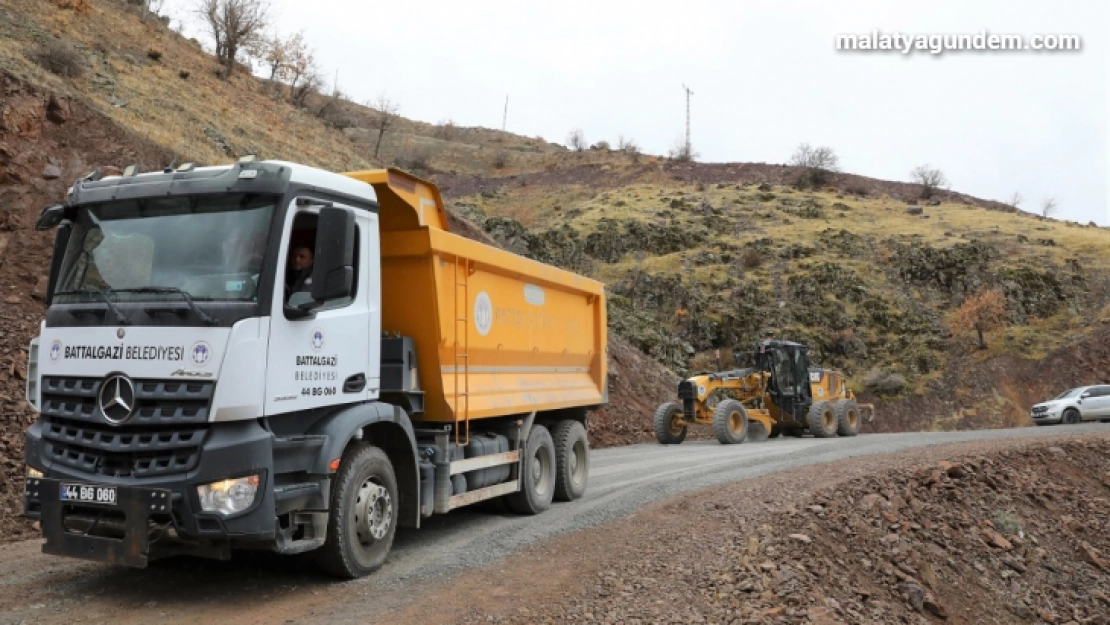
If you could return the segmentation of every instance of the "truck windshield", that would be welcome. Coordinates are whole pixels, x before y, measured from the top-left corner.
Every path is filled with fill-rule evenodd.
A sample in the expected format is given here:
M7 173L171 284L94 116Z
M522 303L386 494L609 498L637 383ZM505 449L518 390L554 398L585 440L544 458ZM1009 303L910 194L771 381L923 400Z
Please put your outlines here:
M181 299L181 291L198 301L256 301L268 233L277 198L252 194L231 194L220 196L184 196L121 201L80 207L64 255L55 296L60 303L102 301L104 291L120 301Z

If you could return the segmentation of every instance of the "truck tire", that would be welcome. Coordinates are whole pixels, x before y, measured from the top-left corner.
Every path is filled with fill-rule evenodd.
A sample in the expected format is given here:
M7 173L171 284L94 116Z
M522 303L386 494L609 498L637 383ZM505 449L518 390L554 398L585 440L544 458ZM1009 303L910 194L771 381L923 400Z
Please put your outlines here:
M841 399L836 402L835 406L835 410L837 418L837 435L847 437L856 436L859 432L861 424L860 412L857 404L854 400L848 399Z
M1064 411L1061 421L1064 424L1077 424L1081 423L1081 416L1078 410L1074 408L1069 408Z
M586 429L581 422L573 420L564 420L557 423L552 433L555 447L556 465L555 499L561 501L573 501L583 496L586 490L589 473L589 447Z
M556 450L550 434L546 427L536 424L531 428L525 448L525 453L522 459L520 472L521 490L505 496L509 507L515 513L532 515L541 513L550 507L555 490L556 458Z
M653 418L653 428L657 439L662 445L681 444L687 435L687 426L683 416L682 407L675 403L671 402L659 405Z
M381 449L367 444L356 444L348 448L332 483L326 541L315 553L316 561L325 572L336 577L352 579L367 575L380 567L384 563L392 545L397 525L399 497L394 470L388 457Z
M732 399L727 399L720 402L714 411L713 420L713 430L718 441L722 444L737 444L742 443L747 435L749 424L746 411L739 401Z
M837 416L832 404L826 400L822 400L813 403L810 408L807 418L807 425L809 430L815 437L822 438L835 437L837 432Z

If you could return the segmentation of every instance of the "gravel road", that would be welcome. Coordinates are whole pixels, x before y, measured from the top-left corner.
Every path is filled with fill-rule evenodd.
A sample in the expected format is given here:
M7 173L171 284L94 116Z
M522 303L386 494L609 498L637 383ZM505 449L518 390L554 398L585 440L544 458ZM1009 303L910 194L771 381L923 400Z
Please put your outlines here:
M409 603L424 592L433 592L458 571L504 558L524 546L552 536L601 524L671 495L824 462L954 442L1110 431L1110 426L1091 424L1078 426L938 433L872 434L850 439L780 438L763 443L725 446L703 440L677 446L642 445L594 451L589 488L586 498L569 504L557 504L538 518L521 517L492 510L462 510L426 520L425 528L398 532L393 553L384 568L370 578L341 584L319 576L307 560L264 553L237 554L231 563L178 558L160 562L143 571L40 555L38 540L0 545L0 623L109 622L114 624L219 620L238 623L300 622L326 620L329 624L372 621Z

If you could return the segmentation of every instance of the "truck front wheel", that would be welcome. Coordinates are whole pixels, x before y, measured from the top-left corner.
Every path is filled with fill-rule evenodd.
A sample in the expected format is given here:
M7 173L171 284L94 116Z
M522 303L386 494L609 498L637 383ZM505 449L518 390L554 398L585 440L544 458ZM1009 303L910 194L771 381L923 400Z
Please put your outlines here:
M398 492L394 470L386 454L379 448L366 444L355 444L347 450L332 483L326 543L316 553L317 562L325 572L338 577L357 578L368 574L381 567L389 553L395 534L398 516Z
M541 513L550 507L555 490L556 450L550 434L546 427L537 424L532 426L525 447L525 453L522 459L520 471L521 486L519 491L506 496L506 500L511 510L516 513L533 515Z

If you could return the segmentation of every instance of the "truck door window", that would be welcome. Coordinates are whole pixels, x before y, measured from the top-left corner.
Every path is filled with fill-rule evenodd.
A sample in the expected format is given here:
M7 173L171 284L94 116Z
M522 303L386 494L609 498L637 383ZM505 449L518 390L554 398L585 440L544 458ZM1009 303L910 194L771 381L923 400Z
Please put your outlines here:
M799 349L793 350L795 380L796 386L796 395L800 397L805 397L809 395L809 384L808 365L805 353Z
M773 374L779 391L784 395L794 395L794 385L792 365L789 355L783 350L777 349L772 352L774 360L774 370Z
M310 212L303 212L295 215L289 245L286 251L286 267L284 276L286 302L294 306L310 300L311 276L315 258L316 240L318 214ZM358 291L359 272L360 230L356 225L354 255L354 288L351 296L329 300L315 310L320 311L342 308L352 303Z

